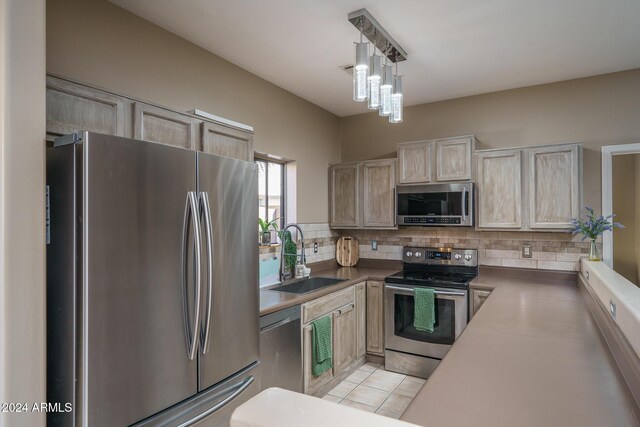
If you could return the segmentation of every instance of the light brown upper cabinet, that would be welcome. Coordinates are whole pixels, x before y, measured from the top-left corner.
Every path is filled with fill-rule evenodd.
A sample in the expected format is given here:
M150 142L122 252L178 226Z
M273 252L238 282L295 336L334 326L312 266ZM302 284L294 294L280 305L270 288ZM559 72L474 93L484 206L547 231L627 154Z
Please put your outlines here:
M46 114L47 120L46 127L47 133L53 136L58 136L84 130L105 134L120 136L127 136L127 125L130 121L130 114L131 102L125 98L100 90L77 84L51 76L47 76L46 83Z
M197 133L199 125L201 121L191 117L165 109L142 103L136 102L134 105L134 138L149 141L162 143L195 150L199 149L197 141Z
M425 183L431 181L431 144L427 141L399 143L397 149L399 171L398 180L400 184Z
M396 174L395 170L396 160L392 159L379 160L333 165L329 167L330 213L330 228L370 228L374 229L387 228L395 228L395 186Z
M391 159L384 160L367 162L362 163L361 167L363 178L363 227L395 227L395 160Z
M522 227L522 186L521 182L522 170L522 157L521 150L500 150L478 153L477 158L477 189L478 211L478 228L512 228L517 229Z
M360 207L359 192L360 184L359 163L335 165L330 167L330 226L337 228L356 228L360 226Z
M233 158L246 161L253 161L254 154L253 143L253 133L237 129L227 126L219 124L204 122L202 130L202 151L224 157Z
M484 150L476 152L477 168L477 182L478 228L503 228L522 230L568 230L571 226L570 219L579 215L582 196L582 145L578 143L564 144L510 149Z
M580 204L581 150L578 145L563 145L562 146L535 148L529 149L529 211L531 228L560 228L565 229L571 227L570 219L579 216Z
M438 182L471 180L473 175L473 157L476 141L474 135L455 137L424 141L407 142L398 144L398 183L403 184Z
M253 133L248 126L243 130L243 125L218 117L196 110L188 113L184 113L153 105L74 82L52 76L47 76L46 100L47 104L47 139L52 140L59 136L83 130L162 143L247 161L253 161Z
M461 138L452 138L434 141L436 157L436 181L449 181L470 180L472 177L472 156L474 148L474 137L463 137Z

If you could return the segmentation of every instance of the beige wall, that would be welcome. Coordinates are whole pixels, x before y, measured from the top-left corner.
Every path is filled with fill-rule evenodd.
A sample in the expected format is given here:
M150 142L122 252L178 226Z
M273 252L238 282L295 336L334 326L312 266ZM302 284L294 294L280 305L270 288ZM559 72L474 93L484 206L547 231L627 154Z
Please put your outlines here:
M45 0L0 0L0 402L26 402L31 404L45 401L45 255L44 232L45 79ZM0 413L0 426L44 426L44 415L37 413L20 414Z
M635 228L634 232L635 238L636 280L635 284L640 286L640 216L640 154L636 154L635 156L635 211L636 215L634 224Z
M181 111L198 108L213 114L255 126L255 149L260 152L278 155L297 161L297 221L302 222L326 222L328 218L327 165L340 161L340 141L338 117L122 9L104 0L47 0L47 72L162 105Z
M600 150L602 145L640 142L640 69L631 71L512 90L407 107L403 124L394 125L372 113L348 117L341 120L342 161L374 158L384 156L394 155L397 142L470 134L475 134L480 142L480 148L492 148L580 141L584 142L584 202L600 210L601 203ZM405 91L411 92L411 79L429 78L425 76L405 76Z
M612 157L613 199L613 211L616 215L615 220L625 225L625 229L614 229L613 248L613 269L633 283L637 284L638 255L637 250L638 240L636 225L638 220L637 201L640 197L640 188L636 188L636 183L640 175L640 171L636 167L640 155L617 155Z

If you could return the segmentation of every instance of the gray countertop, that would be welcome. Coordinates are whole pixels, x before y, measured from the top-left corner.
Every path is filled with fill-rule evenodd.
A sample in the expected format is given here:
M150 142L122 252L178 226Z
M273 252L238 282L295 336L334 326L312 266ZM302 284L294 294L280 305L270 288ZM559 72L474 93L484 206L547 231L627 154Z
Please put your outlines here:
M496 272L481 275L472 282L472 287L494 289L488 299L407 409L401 419L418 425L439 427L458 426L636 426L640 424L636 406L600 333L588 310L575 280L546 281L543 274L532 270L527 277L513 278Z
M262 316L292 306L306 302L366 280L384 280L385 277L394 273L401 269L401 263L395 266L388 263L382 268L368 267L363 261L362 265L354 267L342 267L337 264L329 265L312 270L312 276L331 277L341 278L346 280L337 284L323 288L319 290L305 294L291 294L263 289L260 292L260 315Z

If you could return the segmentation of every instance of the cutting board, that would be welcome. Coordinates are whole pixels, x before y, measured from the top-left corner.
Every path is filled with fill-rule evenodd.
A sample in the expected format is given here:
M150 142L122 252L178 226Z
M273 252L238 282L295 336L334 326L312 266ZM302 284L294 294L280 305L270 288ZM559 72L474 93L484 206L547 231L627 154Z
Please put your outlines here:
M357 239L352 237L342 237L337 240L336 246L336 259L339 265L347 267L355 266L359 259L359 244Z

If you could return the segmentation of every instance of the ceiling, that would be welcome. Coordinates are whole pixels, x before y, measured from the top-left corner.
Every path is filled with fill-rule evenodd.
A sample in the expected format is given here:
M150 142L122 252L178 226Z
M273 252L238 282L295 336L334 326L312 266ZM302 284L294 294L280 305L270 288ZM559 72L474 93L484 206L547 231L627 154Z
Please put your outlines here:
M632 0L321 0L109 0L116 4L339 116L368 112L364 103L352 102L352 78L338 67L353 63L354 49L352 43L360 37L357 29L346 20L349 12L365 7L408 53L408 60L400 64L400 74L404 75L405 106L625 70L640 67L640 1Z

